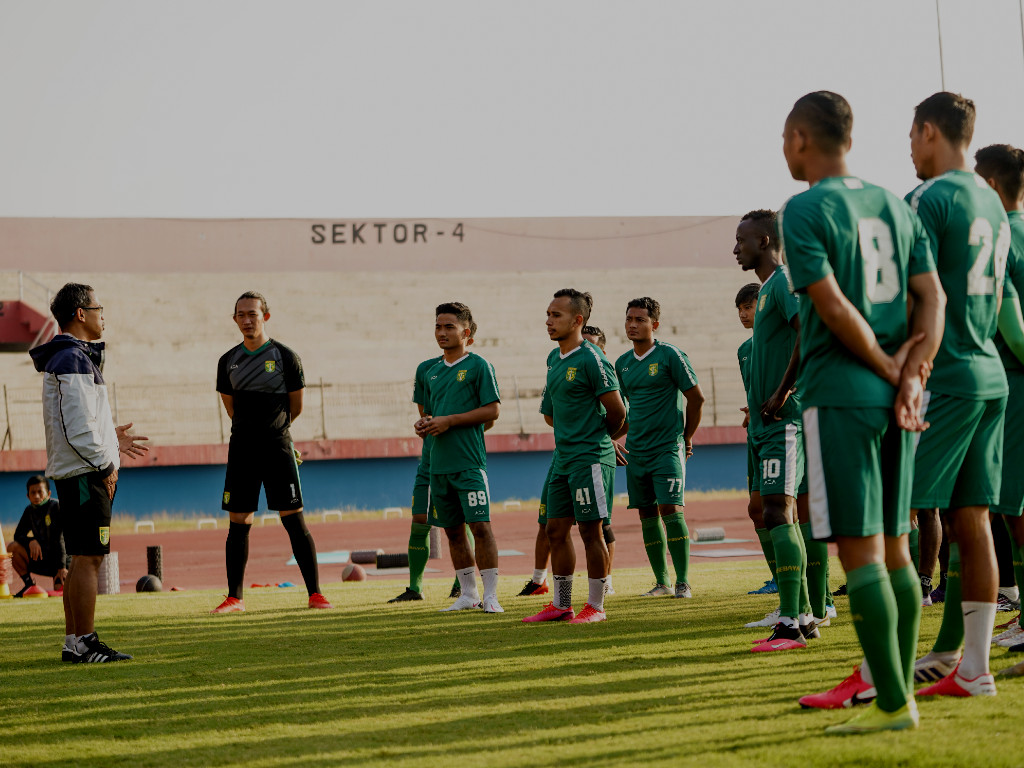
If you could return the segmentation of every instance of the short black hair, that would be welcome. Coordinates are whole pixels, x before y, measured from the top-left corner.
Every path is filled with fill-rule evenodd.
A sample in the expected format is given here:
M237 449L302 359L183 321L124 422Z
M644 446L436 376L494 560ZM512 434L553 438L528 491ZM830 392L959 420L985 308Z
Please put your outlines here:
M607 339L605 334L598 326L587 325L582 328L582 334L596 337L598 340L598 346L603 347L606 343Z
M819 149L828 154L838 154L850 141L852 135L853 117L852 108L845 98L838 94L830 91L818 91L807 94L796 101L791 111L788 119L798 122L804 126Z
M1024 150L1005 144L994 144L980 149L975 153L976 169L979 174L986 178L994 178L999 184L1004 194L1013 200L1019 200L1024 189Z
M742 216L741 221L750 221L756 224L763 234L769 238L769 246L771 250L776 252L780 250L780 245L777 226L777 215L775 211L768 209L756 209L749 212Z
M50 489L49 480L43 475L36 474L32 476L27 480L26 487L27 490L31 490L32 487L38 484L45 484L48 490Z
M74 319L78 308L90 306L90 294L94 289L89 285L74 283L66 283L54 296L50 304L50 309L61 330L65 330Z
M590 317L593 305L593 299L590 293L571 288L565 288L559 290L554 293L553 298L569 297L574 315L582 315L585 326Z
M476 324L473 319L471 312L468 306L460 302L447 302L436 306L435 317L444 314L451 314L455 316L458 322L471 330L471 338L476 329Z
M958 146L969 145L973 137L976 109L973 101L959 94L943 91L931 95L915 107L914 123L919 129L927 122L932 123L947 140Z
M648 297L641 297L632 300L627 303L627 313L630 308L639 308L647 310L649 316L652 321L660 321L660 304L652 298Z
M475 337L478 327L477 323L475 321L471 321L469 326L470 330L470 337L471 339Z
M762 284L754 282L744 285L738 292L735 301L737 309L744 304L756 301Z
M260 301L261 311L265 316L269 311L269 307L265 298L261 293L254 291L247 291L236 299L235 306L236 312L238 302L245 299L256 299Z

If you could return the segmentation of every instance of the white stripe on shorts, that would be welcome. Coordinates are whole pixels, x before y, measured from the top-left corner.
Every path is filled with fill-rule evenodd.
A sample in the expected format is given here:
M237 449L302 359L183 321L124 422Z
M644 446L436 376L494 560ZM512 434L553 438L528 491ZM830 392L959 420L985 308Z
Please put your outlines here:
M488 508L490 504L490 491L488 482L488 478L485 470L479 469L482 476L487 498Z
M924 420L929 406L932 393L926 389L923 393L922 401L921 414L920 418ZM916 453L921 437L923 433L919 431L914 433L913 442L913 454L916 458Z
M832 535L822 454L817 407L808 407L803 412L802 418L805 449L805 463L808 480L809 500L809 512L813 538L818 539L827 539Z
M603 519L609 517L608 502L603 483L602 465L600 463L591 465L592 482L594 487L595 495L595 503L598 509L599 517Z
M797 443L797 428L795 424L787 424L785 428L785 473L786 471L785 481L784 494L795 499L797 486L796 479L797 457L798 446Z

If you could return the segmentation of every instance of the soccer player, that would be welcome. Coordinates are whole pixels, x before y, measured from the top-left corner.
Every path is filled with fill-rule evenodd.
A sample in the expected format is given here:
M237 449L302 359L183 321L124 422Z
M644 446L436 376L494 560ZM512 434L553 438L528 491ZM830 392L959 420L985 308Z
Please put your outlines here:
M1011 238L1008 220L998 195L968 165L967 151L973 134L975 111L973 102L957 94L940 91L917 105L910 133L911 155L918 177L924 182L906 197L926 229L947 300L945 331L925 396L926 417L932 426L920 436L916 451L911 509L943 509L949 535L950 561L942 623L931 652L917 662L915 676L919 682L939 681L919 691L917 695L995 695L995 685L989 670L989 651L996 606L998 579L988 508L999 500L1007 378L995 342L1000 297Z
M436 307L435 337L444 357L426 373L425 416L415 423L417 435L434 438L430 453L431 524L444 528L461 588L460 595L445 611L480 608L489 613L503 612L496 595L498 576L498 554L489 519L490 495L486 471L485 429L499 417L500 398L493 368L485 359L466 350L475 326L470 309L463 303L449 302ZM479 595L475 575L477 564L484 584L483 600ZM475 559L466 534L466 523L475 537Z
M546 327L550 339L559 345L549 355L543 412L555 435L555 462L547 488L546 529L550 543L554 593L552 601L537 614L523 618L524 622L561 621L580 623L604 621L606 617L603 604L608 566L608 552L602 531L602 521L610 516L616 458L612 440L624 433L625 411L613 367L598 348L582 338L582 331L592 312L591 294L568 288L557 291L547 309ZM578 615L572 609L572 583L576 562L575 548L570 537L574 518L578 525L585 548L589 581L589 600Z
M294 351L269 337L265 325L271 315L263 294L251 291L242 294L236 301L233 318L242 336L242 342L220 357L218 364L216 386L231 422L231 427L222 508L229 513L229 528L225 548L228 595L211 613L218 614L244 611L243 583L248 554L248 538L258 504L261 485L265 490L268 509L278 511L308 592L308 608L327 609L332 606L320 592L318 566L314 541L304 521L302 495L296 454L289 430L290 424L302 413L304 384L302 363Z
M995 521L997 525L1004 523L1009 533L1014 575L1018 588L1024 586L1024 516L1024 476L1016 460L1024 454L1024 318L1021 311L1020 296L1024 294L1024 150L1004 144L987 146L975 153L975 171L996 191L1007 214L1011 232L1011 245L1007 263L995 343L1007 375L1009 396L1007 402L1003 435L1003 461L999 502L992 506L992 511L1000 520ZM1019 618L1003 633L992 640L994 644L1006 647L1018 646L1024 641L1024 630Z
M704 397L688 357L677 347L654 338L660 323L660 304L649 296L628 301L624 329L634 348L618 358L614 366L624 399L628 405L629 421L625 448L629 456L626 468L629 507L638 510L647 555L655 575L655 585L645 596L671 595L677 598L692 598L688 577L690 540L683 512L686 461L692 454L692 441L701 419ZM674 588L670 587L666 550L671 553L675 574Z
M544 482L539 503L538 516L539 529L535 543L535 567L533 575L517 596L548 594L549 590L546 578L550 549L546 531L547 486L555 460L553 455L551 466ZM616 594L612 585L612 572L615 548L615 537L609 518L604 520L602 530L609 553L609 571L606 581L606 595ZM588 325L583 328L583 338L596 346L605 354L606 334L597 326Z
M36 584L31 574L53 577L53 590L63 589L63 584L68 575L66 550L62 530L59 502L51 497L49 481L42 475L32 475L26 483L29 505L25 508L14 533L13 540L7 545L14 571L24 581L24 587L13 597L22 597L27 589Z
M754 271L761 283L756 306L749 362L748 399L748 444L750 452L751 488L759 492L763 523L769 533L776 560L776 575L780 598L780 616L770 636L752 647L753 653L806 648L807 637L819 637L807 599L806 556L796 510L797 491L804 474L799 395L794 391L799 358L798 298L789 290L789 278L781 259L774 211L757 209L746 214L737 227L733 254L743 271Z
M911 435L900 428L919 430L924 376L940 340L943 301L924 229L903 200L848 173L845 157L851 146L852 111L844 98L822 90L799 98L785 121L783 151L793 179L808 182L810 189L791 198L778 215L783 255L795 290L808 296L800 302L800 386L813 534L817 540L834 537L847 575L851 615L878 694L867 710L845 723L825 729L829 733L857 733L916 727L918 717L911 686L920 610L920 587L907 546ZM863 683L856 672L833 691L800 700L804 706L825 706L817 698L841 699L846 688ZM908 293L913 296L912 337L908 332Z
M130 660L133 656L115 651L99 640L94 624L99 570L105 555L109 553L112 504L117 489L120 453L139 458L150 449L138 443L149 438L130 435L131 423L114 427L102 370L106 347L100 340L105 329L103 310L91 286L68 282L55 294L49 307L61 331L53 340L29 350L36 370L44 374L42 401L47 454L47 476L53 477L60 502L66 553L73 556L62 595L66 631L61 660L74 663L100 663Z

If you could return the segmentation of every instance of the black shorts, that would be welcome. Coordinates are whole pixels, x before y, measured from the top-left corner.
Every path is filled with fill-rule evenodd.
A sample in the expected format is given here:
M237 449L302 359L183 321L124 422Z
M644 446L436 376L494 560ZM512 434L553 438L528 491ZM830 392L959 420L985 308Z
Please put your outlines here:
M287 511L299 509L303 506L299 475L292 442L289 438L256 440L232 437L229 443L228 458L222 504L222 509L233 513L249 513L257 511L261 486L265 489L268 508L275 511Z
M94 471L69 478L55 480L55 489L59 500L66 551L68 555L107 555L110 550L110 526L113 500L109 498L105 480L102 472Z

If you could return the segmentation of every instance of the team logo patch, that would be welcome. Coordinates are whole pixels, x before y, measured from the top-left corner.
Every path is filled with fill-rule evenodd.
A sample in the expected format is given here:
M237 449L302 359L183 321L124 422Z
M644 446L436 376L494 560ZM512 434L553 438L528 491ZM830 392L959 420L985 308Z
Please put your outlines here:
M462 369L457 372L457 380L461 382L465 380L468 369Z
M758 307L758 311L763 311L767 296L763 295L760 299Z
M577 368L571 367L566 370L566 381L574 381L576 376Z
M110 536L110 531L109 527L99 527L99 540L101 545L105 546L109 544Z
M276 361L270 360L265 361L265 371L269 373L273 373L276 369Z
M230 492L225 491L223 494L223 503L227 505L230 501Z
M44 519L45 525L48 527L52 526L51 525L51 515L47 514Z
M649 376L656 376L658 372L658 363L650 363L649 366Z

